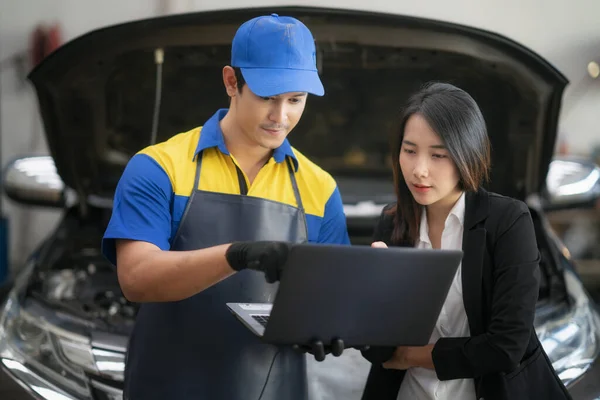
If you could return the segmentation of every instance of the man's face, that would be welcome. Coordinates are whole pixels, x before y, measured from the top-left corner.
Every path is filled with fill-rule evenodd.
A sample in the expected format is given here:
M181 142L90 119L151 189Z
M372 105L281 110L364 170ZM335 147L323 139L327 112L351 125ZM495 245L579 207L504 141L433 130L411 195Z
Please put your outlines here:
M235 109L235 120L245 136L252 142L264 148L275 149L281 145L287 136L300 120L306 104L307 94L300 92L287 93L271 97L259 97L252 93L248 86L244 86L232 99L232 105Z

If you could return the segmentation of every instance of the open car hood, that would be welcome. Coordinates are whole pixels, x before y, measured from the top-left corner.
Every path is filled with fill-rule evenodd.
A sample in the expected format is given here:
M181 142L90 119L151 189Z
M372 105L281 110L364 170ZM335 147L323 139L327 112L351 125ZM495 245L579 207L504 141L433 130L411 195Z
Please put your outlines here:
M93 31L65 44L36 67L28 76L36 90L50 149L58 170L66 184L85 198L90 195L111 197L124 167L131 156L151 143L157 85L161 87L157 132L157 142L200 125L219 108L227 106L227 97L222 83L221 70L230 61L230 43L238 26L249 18L274 12L299 18L313 31L317 44L317 60L326 91L323 98L310 97L302 120L290 137L292 144L337 177L356 179L388 176L391 172L389 156L389 128L408 95L430 80L447 81L467 90L478 102L486 119L493 148L492 189L508 195L523 197L542 188L554 147L562 93L568 80L539 55L506 38L486 31L443 22L385 14L301 7L269 7L176 15L126 23ZM162 74L157 81L156 49L164 51Z

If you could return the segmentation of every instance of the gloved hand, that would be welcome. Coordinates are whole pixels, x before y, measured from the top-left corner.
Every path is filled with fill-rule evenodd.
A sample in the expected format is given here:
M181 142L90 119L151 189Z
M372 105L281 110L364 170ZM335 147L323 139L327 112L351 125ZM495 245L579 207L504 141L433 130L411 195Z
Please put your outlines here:
M292 347L296 350L301 352L310 354L314 356L316 361L320 362L324 360L328 354L338 357L342 355L346 347L342 339L333 339L330 345L324 345L322 341L318 340L313 341L310 346L304 345L293 345ZM362 352L370 349L370 346L354 346L350 347Z
M293 244L287 242L269 241L255 241L253 242L235 242L226 250L226 259L233 270L240 271L247 268L265 273L266 282L273 283L279 281L281 277L283 267Z
M330 345L324 345L321 340L316 340L311 343L311 345L294 345L293 348L298 351L311 354L314 356L316 361L324 361L327 354L331 354L337 357L341 356L345 348L343 340L338 338L332 340Z

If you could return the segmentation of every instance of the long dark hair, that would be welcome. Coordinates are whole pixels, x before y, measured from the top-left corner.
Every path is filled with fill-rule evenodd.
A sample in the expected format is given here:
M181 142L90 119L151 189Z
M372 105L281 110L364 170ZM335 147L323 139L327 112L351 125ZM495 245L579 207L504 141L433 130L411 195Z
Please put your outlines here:
M402 113L392 149L392 162L397 201L396 207L389 210L394 216L394 228L391 240L393 244L414 246L417 240L422 207L415 201L404 179L399 163L400 154L406 123L413 114L421 115L442 140L459 172L459 187L466 192L475 192L483 182L489 179L490 157L490 144L483 115L474 99L464 91L448 83L430 83L411 96Z

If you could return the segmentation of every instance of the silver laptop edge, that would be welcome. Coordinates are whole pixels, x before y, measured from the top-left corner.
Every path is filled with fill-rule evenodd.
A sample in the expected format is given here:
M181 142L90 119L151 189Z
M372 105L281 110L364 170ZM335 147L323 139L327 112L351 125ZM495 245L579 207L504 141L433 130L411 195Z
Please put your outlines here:
M264 333L265 327L253 318L254 315L265 316L269 316L273 305L269 303L226 303L227 306L234 315L249 329L255 334L260 337L262 337Z

